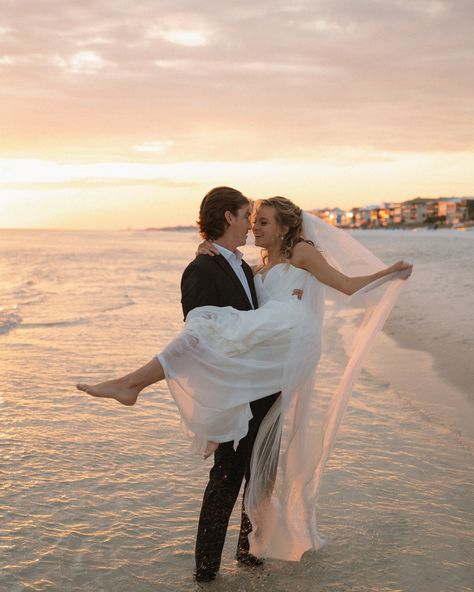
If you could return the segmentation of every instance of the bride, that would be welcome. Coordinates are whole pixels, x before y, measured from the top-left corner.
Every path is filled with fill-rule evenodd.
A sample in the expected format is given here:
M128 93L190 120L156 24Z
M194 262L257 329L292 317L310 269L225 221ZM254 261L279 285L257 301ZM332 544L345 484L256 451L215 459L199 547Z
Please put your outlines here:
M133 405L144 388L165 378L179 409L184 431L193 440L193 449L207 456L222 442L234 441L234 448L246 434L252 414L248 403L276 392L281 394L259 428L251 459L251 478L245 494L245 505L253 527L250 539L252 555L297 560L305 550L321 548L324 539L316 529L315 504L323 469L364 356L393 306L404 279L410 276L413 266L401 260L388 268L348 234L306 213L286 198L274 197L257 202L252 221L255 245L262 248L261 263L253 268L259 306L257 310L240 311L230 307L201 306L189 312L183 330L163 351L142 367L122 377L95 385L77 384L78 389L96 397L113 398L125 405ZM350 308L363 313L353 347L336 388L327 399L314 394L314 381L322 347L326 345L323 317L325 304L331 308L333 318Z

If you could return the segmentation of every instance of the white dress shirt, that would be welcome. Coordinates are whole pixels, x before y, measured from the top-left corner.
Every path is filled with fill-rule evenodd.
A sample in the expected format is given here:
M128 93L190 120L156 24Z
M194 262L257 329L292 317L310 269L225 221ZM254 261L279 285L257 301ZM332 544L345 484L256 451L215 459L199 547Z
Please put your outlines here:
M252 297L248 281L244 271L242 267L242 263L243 253L237 249L233 252L226 248L214 242L213 244L217 249L220 253L228 262L231 266L241 283L247 295L252 308L254 308L253 303Z

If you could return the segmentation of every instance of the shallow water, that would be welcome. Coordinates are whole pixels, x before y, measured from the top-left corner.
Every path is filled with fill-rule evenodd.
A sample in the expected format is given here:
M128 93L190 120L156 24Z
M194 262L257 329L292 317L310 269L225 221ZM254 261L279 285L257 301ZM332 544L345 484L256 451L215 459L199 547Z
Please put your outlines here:
M179 430L179 417L165 387L149 389L132 409L90 398L74 390L76 380L98 380L118 375L148 360L182 327L178 277L196 247L193 233L119 232L1 231L0 240L0 439L2 478L0 482L0 589L11 592L30 591L132 592L192 590L193 548L200 502L210 464L188 454L188 445ZM361 376L327 468L318 505L319 529L330 538L322 552L306 554L299 564L269 561L262 571L236 567L233 557L238 531L238 511L232 518L219 578L209 589L219 590L370 591L466 591L474 589L472 447L453 427L432 421L406 392L397 390L365 371ZM387 260L407 257L406 250L415 251L428 270L433 243L442 250L451 249L451 260L446 253L446 265L451 270L461 247L437 234L426 239L405 233L398 239L377 233L361 236ZM399 306L407 306L409 295Z
M474 366L472 362L474 355L474 316L472 312L474 297L474 231L460 232L449 230L392 231L377 230L354 232L369 248L375 250L384 261L391 262L400 258L415 262L414 272L398 303L387 322L385 329L386 333L397 335L413 349L427 349L435 354L435 365L455 385L464 390L474 404Z

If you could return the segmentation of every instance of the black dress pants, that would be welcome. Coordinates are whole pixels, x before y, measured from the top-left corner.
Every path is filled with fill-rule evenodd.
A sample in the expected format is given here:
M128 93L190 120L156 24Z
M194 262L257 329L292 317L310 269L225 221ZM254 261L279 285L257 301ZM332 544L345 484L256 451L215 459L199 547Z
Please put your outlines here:
M253 416L249 423L249 429L247 435L240 441L236 451L233 447L233 441L220 444L214 454L214 464L210 472L209 481L204 494L198 528L195 553L197 577L211 577L218 572L229 519L239 493L242 481L245 475L246 483L250 476L250 459L253 446L261 422L277 398L280 393L277 393L250 403ZM248 553L249 547L248 536L251 531L251 524L246 514L242 502L242 518L237 553Z

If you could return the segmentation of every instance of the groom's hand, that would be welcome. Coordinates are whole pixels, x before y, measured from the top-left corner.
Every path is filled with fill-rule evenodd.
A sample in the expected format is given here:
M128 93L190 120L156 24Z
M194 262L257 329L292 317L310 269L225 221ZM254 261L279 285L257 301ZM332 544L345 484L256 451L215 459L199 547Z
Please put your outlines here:
M205 240L199 244L196 252L196 256L199 255L208 255L210 256L219 255L219 252L217 248L209 241Z

